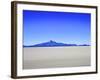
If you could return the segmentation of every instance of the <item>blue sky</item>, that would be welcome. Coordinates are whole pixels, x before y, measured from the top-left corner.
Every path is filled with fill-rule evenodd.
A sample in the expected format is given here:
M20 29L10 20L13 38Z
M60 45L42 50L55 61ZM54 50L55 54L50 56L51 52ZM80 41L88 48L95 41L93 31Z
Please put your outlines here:
M59 42L71 44L90 44L91 36L91 14L87 13L78 13L64 12L60 12L44 11L35 11L27 10L23 10L23 37L24 35L23 40L23 45L32 45L40 43L50 41L48 40L53 40L57 42Z

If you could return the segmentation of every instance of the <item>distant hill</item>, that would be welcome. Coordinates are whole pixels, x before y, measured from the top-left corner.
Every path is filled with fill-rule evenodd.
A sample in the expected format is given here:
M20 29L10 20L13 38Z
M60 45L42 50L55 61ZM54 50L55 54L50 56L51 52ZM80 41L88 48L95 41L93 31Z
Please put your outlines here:
M24 45L24 47L53 47L66 46L90 46L85 44L81 45L73 44L68 44L56 42L52 40L50 40L50 41L38 44L27 46Z

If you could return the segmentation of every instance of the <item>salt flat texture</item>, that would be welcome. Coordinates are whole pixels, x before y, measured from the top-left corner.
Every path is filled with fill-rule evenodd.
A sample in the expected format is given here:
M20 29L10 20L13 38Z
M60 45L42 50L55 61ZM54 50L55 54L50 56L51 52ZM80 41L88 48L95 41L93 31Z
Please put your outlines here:
M50 68L65 67L77 67L86 66L90 66L91 64L91 47L89 46L72 46L68 47L27 47L23 48L23 69L31 69L46 68Z

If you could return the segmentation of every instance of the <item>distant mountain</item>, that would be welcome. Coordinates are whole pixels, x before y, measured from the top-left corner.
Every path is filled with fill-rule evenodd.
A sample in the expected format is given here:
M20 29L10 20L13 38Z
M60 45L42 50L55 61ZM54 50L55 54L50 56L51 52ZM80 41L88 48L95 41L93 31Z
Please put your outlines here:
M56 42L52 40L50 40L50 41L38 44L27 46L23 46L26 47L50 47L63 46L78 46L75 44L68 44Z
M91 45L85 44L78 45L76 44L69 44L61 43L51 40L50 41L38 44L26 46L24 44L24 47L54 47L67 46L89 46Z
M81 45L77 45L80 46L91 46L87 44L83 44Z

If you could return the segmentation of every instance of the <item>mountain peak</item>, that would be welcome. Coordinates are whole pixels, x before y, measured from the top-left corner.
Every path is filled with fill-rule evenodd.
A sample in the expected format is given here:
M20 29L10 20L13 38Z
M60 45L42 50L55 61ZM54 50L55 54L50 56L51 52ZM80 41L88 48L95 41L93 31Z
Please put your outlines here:
M47 42L41 43L33 45L28 46L31 47L50 47L63 46L79 46L76 44L71 44L61 43L51 40L50 40ZM81 46L90 46L88 45L78 45Z
M56 42L52 40L48 41L51 43L55 43Z
M50 42L55 42L52 40L50 40Z
M61 46L78 46L75 44L69 44L61 43L51 40L50 41L38 44L33 45L30 47L48 47Z

